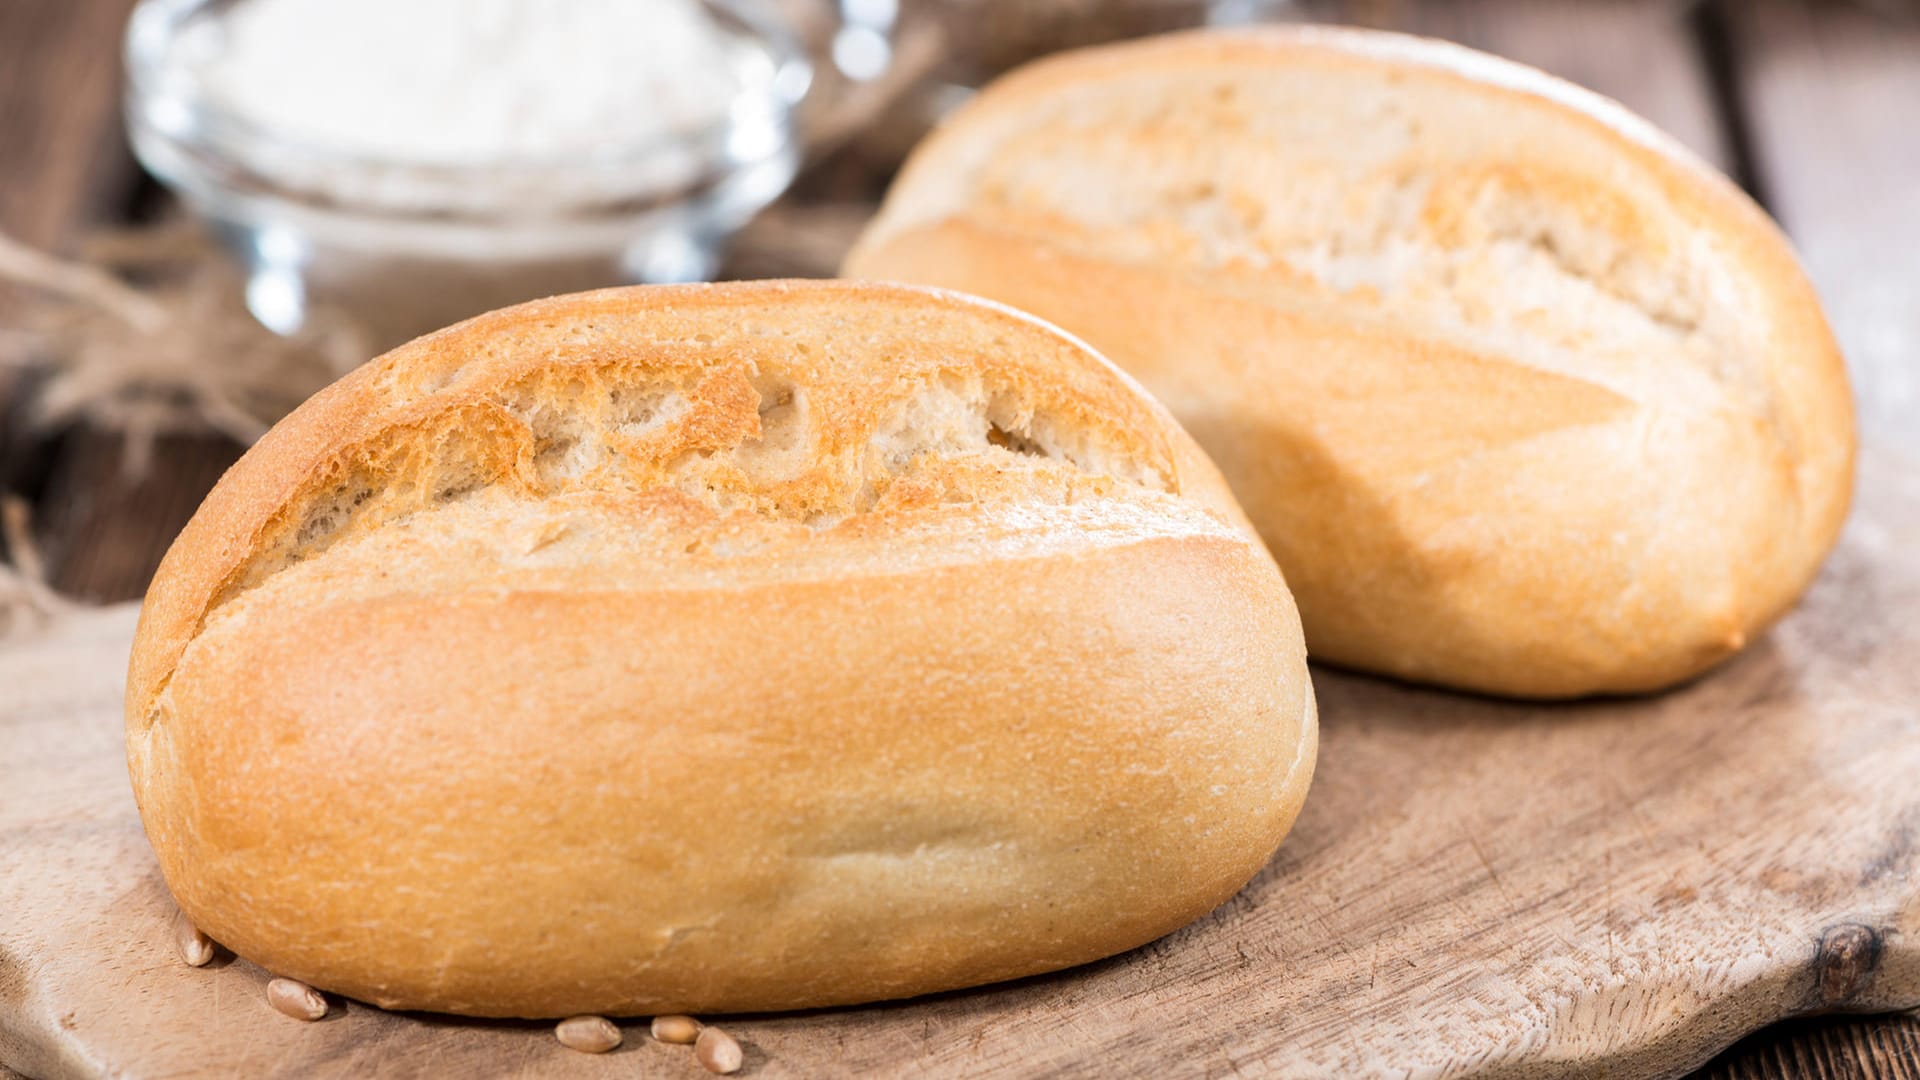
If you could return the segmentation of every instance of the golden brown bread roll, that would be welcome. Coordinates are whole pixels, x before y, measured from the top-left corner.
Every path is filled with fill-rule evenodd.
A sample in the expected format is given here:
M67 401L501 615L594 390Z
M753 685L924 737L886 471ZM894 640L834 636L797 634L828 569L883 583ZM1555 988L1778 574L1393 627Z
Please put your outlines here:
M1559 696L1654 689L1691 676L1741 648L1803 592L1835 538L1850 498L1854 431L1842 363L1814 296L1785 241L1757 207L1719 176L1621 107L1524 67L1436 42L1362 31L1275 30L1182 35L1044 60L989 87L917 150L846 266L851 276L940 284L1003 300L1083 336L1156 392L1215 459L1287 573L1316 658L1418 680L1510 695Z
M1211 466L1159 405L1086 347L1037 321L978 301L896 286L765 283L584 293L491 313L397 349L319 394L277 426L225 476L167 555L148 596L134 649L127 701L132 784L167 883L195 925L268 970L387 1007L523 1016L786 1009L916 994L1061 968L1142 944L1210 910L1260 869L1299 812L1315 757L1315 715L1297 617L1281 577Z

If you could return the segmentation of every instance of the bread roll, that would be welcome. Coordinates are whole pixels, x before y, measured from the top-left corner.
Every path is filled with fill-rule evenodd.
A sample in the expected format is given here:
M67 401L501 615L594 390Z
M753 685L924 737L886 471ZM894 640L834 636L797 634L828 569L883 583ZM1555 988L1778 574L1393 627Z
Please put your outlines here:
M1279 572L1206 460L1160 406L1085 346L1035 320L980 302L915 288L801 283L615 290L543 301L479 317L391 352L317 395L276 427L224 477L167 555L148 596L134 648L127 700L132 784L168 886L196 926L267 970L386 1007L527 1017L790 1009L919 994L1075 965L1150 941L1219 905L1263 865L1298 813L1315 758L1315 714L1296 614Z
M1192 34L1072 54L1033 65L988 88L917 150L846 266L850 275L945 285L1009 302L1083 336L1154 390L1213 456L1289 576L1315 658L1412 679L1501 694L1547 697L1649 690L1692 676L1739 649L1792 605L1835 540L1850 497L1854 435L1843 365L1812 291L1782 237L1746 196L1621 107L1529 69L1437 42L1363 31L1275 30Z

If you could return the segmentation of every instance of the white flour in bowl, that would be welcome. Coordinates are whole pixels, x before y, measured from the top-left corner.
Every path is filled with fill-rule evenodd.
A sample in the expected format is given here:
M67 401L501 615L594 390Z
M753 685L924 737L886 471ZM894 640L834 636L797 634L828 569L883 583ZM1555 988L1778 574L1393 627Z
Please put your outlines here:
M214 35L199 74L211 98L227 110L291 141L336 153L424 165L472 165L508 160L539 160L630 147L701 130L721 120L741 84L724 31L692 0L249 0L204 27Z

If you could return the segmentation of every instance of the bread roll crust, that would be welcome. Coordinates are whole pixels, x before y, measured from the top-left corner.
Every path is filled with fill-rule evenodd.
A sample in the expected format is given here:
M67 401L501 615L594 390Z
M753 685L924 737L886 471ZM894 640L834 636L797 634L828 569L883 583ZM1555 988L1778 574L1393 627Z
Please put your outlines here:
M169 887L196 926L268 970L384 1006L510 1017L789 1009L903 996L1052 970L1140 945L1210 910L1261 867L1297 815L1313 765L1316 727L1297 619L1283 582L1208 464L1161 408L1081 344L1034 321L988 304L902 287L777 283L610 291L508 308L405 346L350 375L284 420L224 478L164 561L144 609L128 683L129 760L137 800Z
M1050 58L993 84L918 149L846 265L850 276L924 282L981 293L1036 313L1084 337L1153 389L1213 456L1289 576L1316 658L1393 675L1492 693L1549 697L1657 689L1696 674L1741 648L1798 598L1836 537L1850 498L1855 434L1843 365L1812 290L1781 235L1744 194L1618 105L1524 67L1437 42L1363 31L1278 29L1181 35Z

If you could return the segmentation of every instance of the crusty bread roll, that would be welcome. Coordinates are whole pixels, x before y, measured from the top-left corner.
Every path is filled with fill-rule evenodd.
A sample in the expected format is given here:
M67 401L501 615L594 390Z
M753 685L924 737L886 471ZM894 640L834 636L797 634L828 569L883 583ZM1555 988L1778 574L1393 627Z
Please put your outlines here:
M1288 574L1315 657L1397 676L1501 694L1550 697L1655 689L1689 677L1744 646L1801 594L1835 539L1850 496L1854 434L1842 363L1812 291L1779 232L1746 197L1669 140L1610 102L1520 66L1440 43L1362 31L1274 30L1177 36L1051 58L990 86L917 151L847 264L850 275L945 285L1006 301L1083 336L1154 390L1213 456Z
M1316 719L1296 613L1279 572L1208 462L1158 404L1084 345L1028 317L970 299L893 286L769 283L585 293L491 313L399 348L326 389L277 426L224 477L167 555L148 596L133 653L127 700L132 783L164 876L185 913L212 937L269 970L384 1006L504 1017L787 1009L910 995L1056 969L1140 945L1212 909L1261 868L1298 813L1315 759Z

